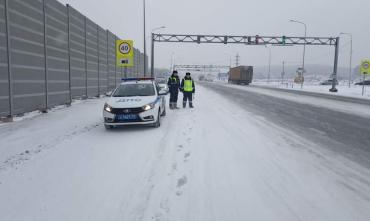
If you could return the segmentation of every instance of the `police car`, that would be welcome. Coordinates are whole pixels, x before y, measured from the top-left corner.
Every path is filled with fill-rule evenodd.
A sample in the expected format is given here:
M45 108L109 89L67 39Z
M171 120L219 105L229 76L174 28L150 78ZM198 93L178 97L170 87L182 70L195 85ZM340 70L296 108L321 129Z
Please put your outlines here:
M103 111L104 124L106 129L111 129L116 126L125 125L150 125L154 127L160 127L161 121L161 117L166 115L166 101L165 96L168 92L168 90L161 90L158 84L154 80L153 78L124 78L121 83L111 94L107 102L105 103Z

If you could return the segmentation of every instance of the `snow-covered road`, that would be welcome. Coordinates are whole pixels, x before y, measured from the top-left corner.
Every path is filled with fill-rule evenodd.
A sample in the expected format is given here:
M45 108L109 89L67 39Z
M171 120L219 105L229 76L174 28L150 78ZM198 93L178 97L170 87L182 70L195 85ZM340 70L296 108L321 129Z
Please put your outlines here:
M168 112L159 129L132 127L106 131L102 125L101 112L105 99L89 100L51 113L0 126L0 221L62 221L71 220L86 221L149 220L192 221L287 220L346 220L368 220L370 216L370 174L369 170L298 135L242 108L227 98L204 87L198 85L194 110L182 109Z

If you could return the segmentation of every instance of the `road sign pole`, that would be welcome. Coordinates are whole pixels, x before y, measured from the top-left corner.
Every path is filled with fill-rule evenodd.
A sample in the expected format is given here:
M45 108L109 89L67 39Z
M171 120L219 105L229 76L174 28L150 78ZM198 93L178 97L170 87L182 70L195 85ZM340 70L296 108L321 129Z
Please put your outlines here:
M366 74L364 72L363 76L363 80L362 89L362 96L364 96L365 82L365 78Z
M365 85L366 75L369 74L370 74L370 60L363 60L361 63L360 69L360 73L364 74L363 75L362 90L362 96L364 95Z

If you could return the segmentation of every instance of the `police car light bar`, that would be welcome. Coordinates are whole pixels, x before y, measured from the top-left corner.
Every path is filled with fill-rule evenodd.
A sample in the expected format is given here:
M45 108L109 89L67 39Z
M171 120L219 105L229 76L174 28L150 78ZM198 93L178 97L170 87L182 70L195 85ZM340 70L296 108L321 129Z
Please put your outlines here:
M148 77L143 77L139 78L122 78L122 81L135 81L150 80L154 80L154 78Z

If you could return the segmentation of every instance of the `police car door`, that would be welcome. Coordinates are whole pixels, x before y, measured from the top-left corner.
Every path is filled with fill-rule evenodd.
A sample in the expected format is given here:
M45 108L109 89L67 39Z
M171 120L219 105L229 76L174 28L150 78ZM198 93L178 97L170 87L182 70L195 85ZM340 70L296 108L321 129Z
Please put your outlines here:
M159 95L159 93L161 90L161 88L158 83L155 83L157 92L157 95L160 99L160 107L162 111L162 113L165 109L165 96L163 95Z

